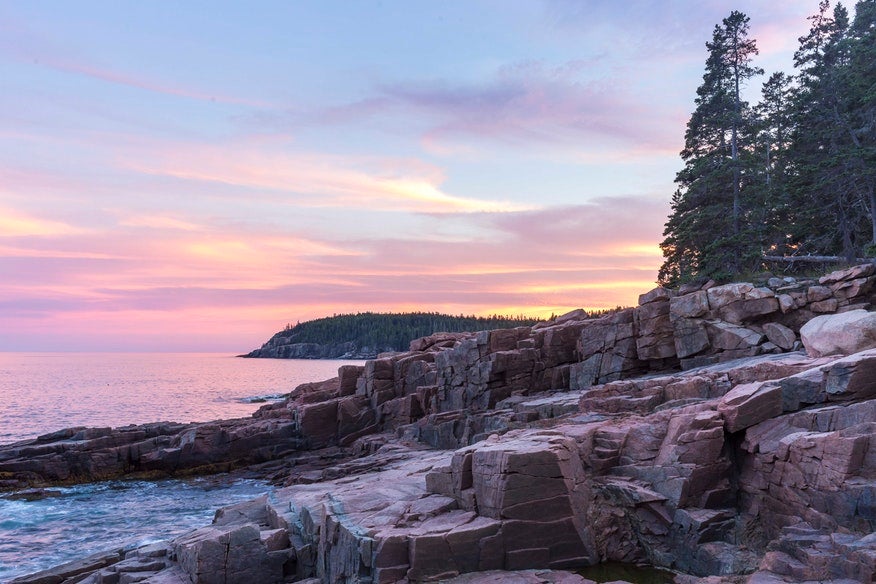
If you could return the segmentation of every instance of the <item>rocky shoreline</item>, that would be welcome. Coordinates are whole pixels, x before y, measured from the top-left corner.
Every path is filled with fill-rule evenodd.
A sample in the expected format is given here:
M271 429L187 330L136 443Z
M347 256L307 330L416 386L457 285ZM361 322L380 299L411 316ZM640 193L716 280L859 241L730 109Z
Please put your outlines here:
M812 280L772 279L764 285L705 283L643 293L638 306L594 320L577 311L541 325L468 334L439 334L412 342L410 351L369 360L364 366L342 366L335 379L299 386L284 401L264 406L252 418L197 424L161 423L115 429L72 429L0 448L0 489L13 490L111 478L164 476L243 469L270 477L279 487L268 497L218 511L213 524L170 541L134 550L118 550L17 580L16 584L222 582L587 582L574 569L610 560L673 569L676 582L873 582L876 565L876 326L872 312L876 268L868 263Z
M261 347L239 356L245 358L271 358L294 359L326 359L363 360L377 358L382 351L381 349L369 347L360 347L355 343L349 342L334 344L302 343L292 343L282 336L275 335Z

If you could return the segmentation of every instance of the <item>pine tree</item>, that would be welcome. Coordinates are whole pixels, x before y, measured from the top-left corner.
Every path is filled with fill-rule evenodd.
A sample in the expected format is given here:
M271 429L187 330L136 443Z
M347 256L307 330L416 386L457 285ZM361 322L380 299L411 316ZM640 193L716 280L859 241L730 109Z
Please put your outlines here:
M801 212L795 225L792 236L797 242L798 251L820 255L840 254L851 262L862 245L860 240L861 220L865 216L857 178L861 172L854 152L852 135L849 131L851 107L849 89L850 46L846 38L849 22L848 12L839 2L831 13L829 0L821 0L818 13L810 17L811 25L809 33L799 39L800 47L795 54L795 66L800 69L794 112L796 124L790 153L795 172L792 186Z
M762 85L761 100L754 109L756 116L756 145L753 154L753 165L755 169L753 181L752 211L748 221L757 232L753 234L760 243L764 252L771 255L782 255L788 253L788 232L795 219L796 208L788 190L788 152L794 120L792 114L793 78L782 72L776 72Z
M685 165L675 178L679 186L672 200L672 213L664 231L665 238L661 245L665 259L658 276L662 284L673 284L699 276L723 279L738 274L747 259L753 255L745 227L745 183L747 166L743 157L753 139L752 117L745 101L741 99L741 91L747 81L763 72L751 64L758 51L754 40L748 38L749 18L741 12L734 11L714 28L712 40L705 45L709 51L702 85L697 89L696 107L687 126L684 150L680 153Z
M847 34L848 65L842 73L844 89L847 93L847 114L845 118L846 128L849 135L851 164L857 176L856 186L869 218L870 256L876 247L876 0L858 0L855 9L855 16Z

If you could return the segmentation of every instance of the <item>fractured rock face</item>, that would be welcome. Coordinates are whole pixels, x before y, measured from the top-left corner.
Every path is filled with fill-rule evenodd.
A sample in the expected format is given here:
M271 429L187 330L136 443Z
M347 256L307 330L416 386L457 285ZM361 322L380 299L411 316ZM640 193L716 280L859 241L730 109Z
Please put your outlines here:
M746 294L750 293L754 288L750 283L733 283L720 286L712 287L707 290L708 300L709 305L712 310L717 310L745 298Z
M869 350L840 359L822 368L824 375L823 388L828 401L844 401L868 399L876 397L876 350Z
M634 312L634 320L637 334L636 343L638 358L643 361L660 360L675 357L675 348L672 325L670 318L670 301L667 295L661 294L648 302L637 307Z
M694 318L704 316L709 310L708 296L706 291L697 291L692 293L673 297L670 301L670 314L672 318Z
M508 569L518 569L522 567L560 567L578 565L592 557L592 543L588 543L586 523L579 513L580 506L576 501L576 485L584 476L575 442L556 433L543 433L504 441L487 441L454 456L448 494L454 495L462 508L476 508L479 515L502 522L496 536L504 552L504 560L500 563Z
M731 303L722 307L717 311L720 317L728 322L736 324L741 324L749 322L763 316L772 314L779 310L779 304L777 299L773 297L760 297L756 298L749 298Z
M719 413L724 417L724 424L728 432L733 433L774 417L782 413L782 389L780 385L776 384L756 382L737 386L721 398L717 407Z
M634 323L634 310L628 309L586 323L581 329L577 344L580 362L570 365L570 388L575 389L585 388L592 385L623 378L644 369L645 365L638 357L636 329Z
M183 570L191 576L193 584L248 584L252 582L262 582L269 584L282 582L284 557L272 558L260 536L258 526L250 524L222 527L208 527L197 530L174 541L174 550L179 563Z
M675 347L677 355L681 359L695 355L711 347L709 336L706 328L705 323L702 319L686 318L679 318L672 321Z
M752 575L748 581L753 583L816 582L873 582L876 577L876 539L872 534L862 537L850 534L838 534L816 529L804 521L783 529L780 537L772 544L760 564L759 571Z

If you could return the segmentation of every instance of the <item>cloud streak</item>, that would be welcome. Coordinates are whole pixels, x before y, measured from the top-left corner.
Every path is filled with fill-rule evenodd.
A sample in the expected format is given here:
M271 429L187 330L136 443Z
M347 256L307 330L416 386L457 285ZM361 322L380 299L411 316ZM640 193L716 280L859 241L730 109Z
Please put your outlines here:
M0 52L20 62L115 85L128 87L156 94L165 95L203 102L220 103L239 106L262 108L277 107L277 104L262 100L244 98L190 88L155 79L151 79L141 73L133 74L97 64L83 56L72 53L69 47L60 45L52 39L46 38L30 29L19 21L15 26L7 26L2 28L5 40L0 41Z
M470 154L475 150L466 146L467 140L490 141L516 146L524 145L583 149L589 143L598 144L600 148L654 148L666 142L670 130L660 117L668 114L657 101L643 106L639 89L630 81L602 79L601 72L594 80L589 69L596 67L596 59L569 61L557 64L534 60L503 65L483 81L464 83L448 79L409 79L391 82L378 82L372 87L370 96L353 102L337 104L308 112L282 113L262 112L253 118L259 126L279 126L293 130L304 127L357 124L372 119L411 119L415 127L421 128L421 142L428 151L441 154L451 152Z
M490 201L455 195L443 191L437 173L424 174L422 164L390 159L359 160L367 166L361 169L335 156L322 156L314 154L284 154L235 146L179 148L154 154L152 160L137 159L127 162L131 169L148 175L165 176L190 181L228 185L291 195L295 205L314 207L334 207L378 209L389 211L431 213L512 211L526 209L532 206L502 201Z
M0 208L0 238L7 238L28 236L47 237L85 233L84 229L59 221L36 217L10 208Z

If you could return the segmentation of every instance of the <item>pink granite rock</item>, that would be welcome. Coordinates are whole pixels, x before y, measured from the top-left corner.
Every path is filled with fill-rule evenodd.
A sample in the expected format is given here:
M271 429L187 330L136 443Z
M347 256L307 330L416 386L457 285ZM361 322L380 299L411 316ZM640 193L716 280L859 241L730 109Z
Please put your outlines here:
M673 318L694 318L704 316L709 310L708 297L706 291L697 291L689 294L676 296L670 299L670 316Z
M752 349L764 341L764 335L747 328L721 321L707 321L705 325L711 346L715 349L721 351L737 351L744 352L748 355L753 355ZM741 354L738 356L745 356Z
M725 427L730 433L739 431L776 416L782 413L782 388L777 384L755 382L735 387L720 399L717 409L723 418Z
M711 310L717 310L727 305L745 298L745 296L755 288L749 283L733 283L720 286L712 287L707 290L708 301Z
M717 310L717 314L725 321L736 324L743 324L776 312L779 310L779 304L777 299L773 297L760 297L756 298L748 298L730 303L723 306Z
M846 280L855 280L861 278L866 278L876 273L876 264L868 263L845 269L837 270L819 278L819 284L823 285L827 285Z
M174 553L180 566L190 577L193 584L217 584L221 582L229 584L249 584L253 582L262 582L266 584L279 583L283 581L283 565L286 559L281 556L270 556L264 542L260 538L259 527L253 524L245 524L222 527L206 527L182 536L174 541Z
M641 305L634 310L634 321L637 332L636 343L638 358L643 361L667 359L676 356L672 324L670 318L670 304L669 299L664 300L654 300L648 303Z
M770 341L782 349L787 350L792 350L796 341L796 336L791 329L779 323L767 323L763 325L764 333Z
M806 323L800 330L801 339L805 348L810 356L819 356L835 354L849 354L876 347L876 314L862 310L853 310L848 312L831 315L818 316Z

